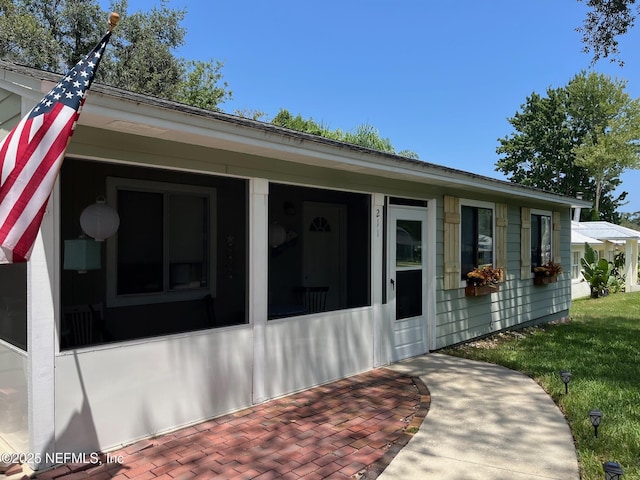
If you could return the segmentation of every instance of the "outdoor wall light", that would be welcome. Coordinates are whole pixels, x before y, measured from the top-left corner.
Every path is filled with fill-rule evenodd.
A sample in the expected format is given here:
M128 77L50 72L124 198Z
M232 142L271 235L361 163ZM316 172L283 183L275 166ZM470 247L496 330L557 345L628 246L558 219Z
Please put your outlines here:
M561 370L560 372L560 376L565 386L565 394L568 394L568 385L570 381L572 376L570 372L565 370Z
M619 480L624 473L624 472L620 465L616 462L607 462L603 464L603 468L605 475L605 480Z
M594 409L590 411L589 412L589 417L594 428L595 437L597 438L598 436L598 425L599 427L601 421L602 413L601 411Z

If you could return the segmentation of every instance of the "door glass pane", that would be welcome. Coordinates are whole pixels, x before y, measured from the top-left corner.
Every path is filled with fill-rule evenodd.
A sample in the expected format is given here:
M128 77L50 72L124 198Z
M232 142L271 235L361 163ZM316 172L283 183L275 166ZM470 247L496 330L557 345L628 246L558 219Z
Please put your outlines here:
M163 291L163 194L156 193L120 190L118 194L118 211L120 218L120 225L118 231L118 247L117 294L129 294L159 292Z
M414 317L422 315L422 269L416 269L418 270L398 271L396 275L396 320Z
M396 229L396 267L413 267L422 265L422 253L421 249L422 243L421 232L422 222L409 220L397 220Z

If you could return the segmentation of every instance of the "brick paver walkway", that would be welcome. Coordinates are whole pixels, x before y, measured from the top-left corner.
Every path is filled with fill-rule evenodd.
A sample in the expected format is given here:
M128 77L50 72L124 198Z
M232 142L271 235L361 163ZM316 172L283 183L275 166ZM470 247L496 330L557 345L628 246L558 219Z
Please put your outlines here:
M111 459L122 459L120 463L66 465L37 475L40 480L114 479L118 480L177 479L292 479L357 478L361 480L376 478L418 429L428 410L430 402L428 390L417 377L412 378L381 368L253 407L156 438L138 442L120 450L108 453Z

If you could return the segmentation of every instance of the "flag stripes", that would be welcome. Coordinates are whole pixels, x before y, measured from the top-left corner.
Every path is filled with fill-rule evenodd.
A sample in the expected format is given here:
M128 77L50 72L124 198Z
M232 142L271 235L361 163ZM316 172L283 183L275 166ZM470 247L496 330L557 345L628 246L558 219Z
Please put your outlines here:
M0 144L0 263L27 262L44 215L47 203L63 161L65 151L73 132L83 104L86 92L90 86L111 33L109 32L93 50L70 71L19 123Z

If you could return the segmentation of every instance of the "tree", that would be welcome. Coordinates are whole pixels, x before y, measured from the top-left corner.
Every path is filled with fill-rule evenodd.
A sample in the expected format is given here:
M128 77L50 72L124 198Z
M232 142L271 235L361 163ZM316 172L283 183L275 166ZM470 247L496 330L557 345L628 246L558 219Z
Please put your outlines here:
M57 10L51 1L43 1L42 3L25 1L0 0L0 57L8 61L19 63L50 71L65 71L68 63L65 59L68 55L70 44L61 42L58 34L68 26L63 23L62 10ZM42 18L43 11L47 13L47 19ZM45 25L51 27L46 29Z
M640 10L640 4L636 5L634 10L635 0L586 0L587 4L591 9L587 14L582 27L577 29L583 36L584 49L587 54L593 51L593 63L602 58L611 57L611 61L616 61L623 66L623 61L618 58L619 48L617 37L626 33L634 24L636 12Z
M115 30L97 76L97 81L136 92L182 102L217 111L218 105L233 95L222 79L222 63L212 60L208 62L188 60L176 57L173 51L184 43L185 29L180 26L186 15L186 10L168 8L169 0L162 0L148 12L127 13L128 0L117 0L112 3L111 10L121 12L121 20ZM4 59L55 72L66 71L94 46L105 30L108 13L102 10L96 0L0 0L0 56Z
M336 140L342 140L344 136L343 132L339 130L331 130L325 125L316 122L313 118L305 119L300 115L294 116L287 110L281 108L277 115L271 120L272 124L283 127L306 133Z
M636 230L640 230L640 210L632 213L622 213L621 218L620 225Z
M582 191L585 199L594 201L593 212L584 212L585 216L615 221L618 215L616 211L626 196L626 192L614 198L614 189L621 184L619 176L626 168L637 168L636 141L640 134L636 126L640 120L640 110L637 100L633 100L623 91L627 83L612 80L601 74L580 72L563 88L547 89L547 96L543 97L534 92L513 118L508 119L514 129L513 133L499 140L498 154L502 156L496 163L496 169L507 175L510 181L565 195L573 196Z
M384 152L395 154L396 152L389 139L381 137L379 131L371 125L367 124L358 125L352 132L344 132L339 129L333 130L323 124L320 124L311 118L307 119L302 118L301 115L293 116L287 109L281 109L277 115L271 121L272 124L307 133L349 143L363 147ZM417 153L409 150L404 150L396 154L409 158L418 159Z
M573 149L576 165L583 167L588 171L594 183L595 189L593 219L598 220L602 193L612 180L618 180L625 169L636 169L640 167L639 147L640 133L640 104L637 99L633 100L625 91L627 81L613 80L603 74L592 73L586 76L584 72L575 77L567 86L568 100L568 112L575 132L580 141Z

